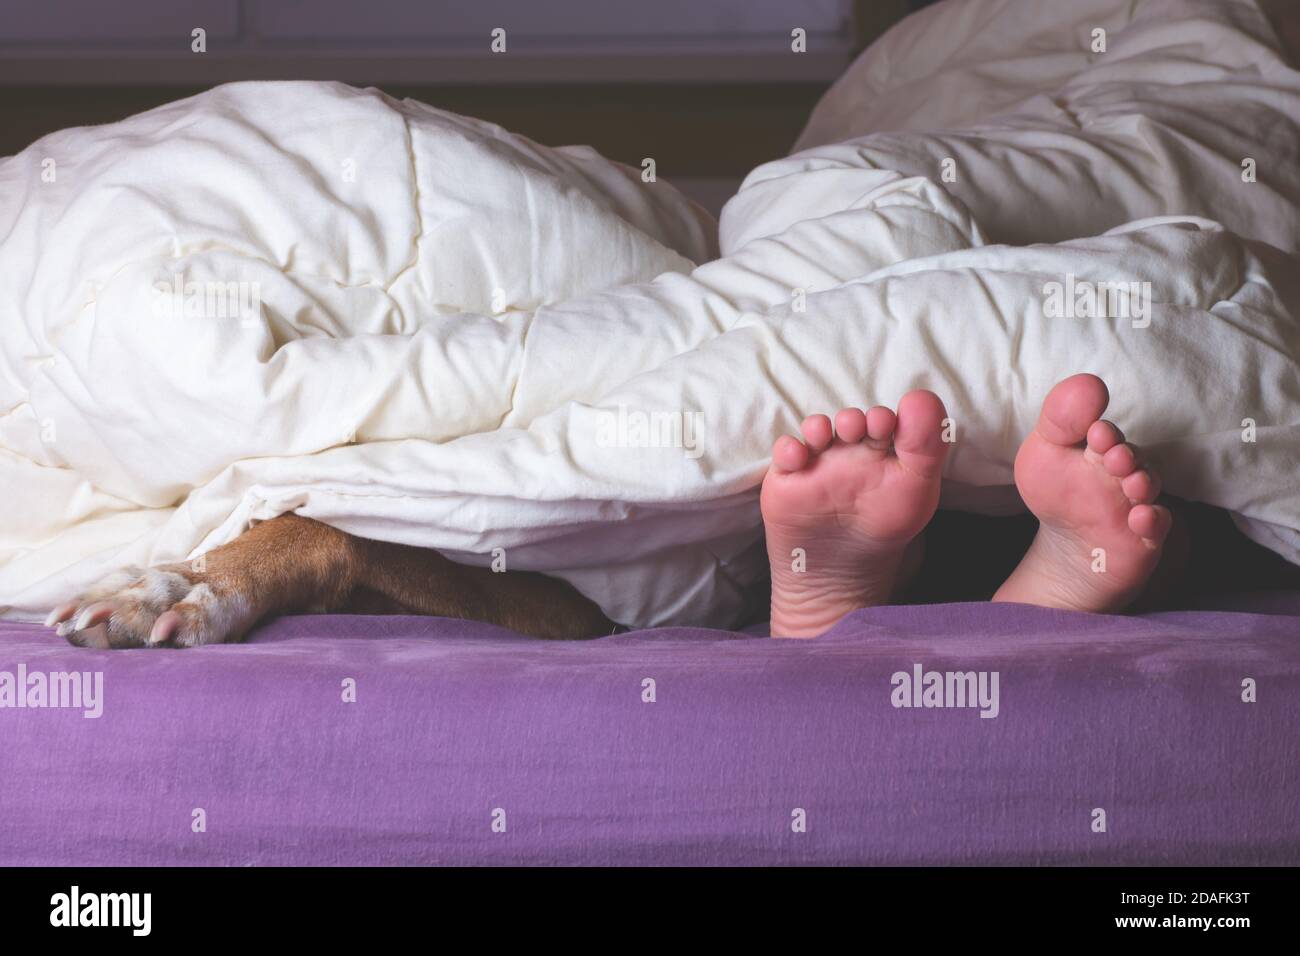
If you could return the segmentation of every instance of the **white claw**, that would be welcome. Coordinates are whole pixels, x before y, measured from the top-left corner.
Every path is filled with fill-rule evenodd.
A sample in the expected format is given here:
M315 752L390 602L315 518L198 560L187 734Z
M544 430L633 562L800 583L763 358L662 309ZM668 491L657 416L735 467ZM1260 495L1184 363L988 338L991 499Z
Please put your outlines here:
M45 620L44 625L46 627L53 627L58 623L59 613L63 608L56 607L54 610L52 610Z

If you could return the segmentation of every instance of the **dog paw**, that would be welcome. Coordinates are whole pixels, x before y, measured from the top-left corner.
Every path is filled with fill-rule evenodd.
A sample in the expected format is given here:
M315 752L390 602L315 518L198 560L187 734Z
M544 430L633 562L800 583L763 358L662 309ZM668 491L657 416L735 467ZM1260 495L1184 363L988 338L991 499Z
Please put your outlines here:
M185 563L147 569L129 568L108 577L77 600L58 606L44 622L76 646L103 648L158 647L188 647L237 640L253 622L249 602L235 589L221 586Z

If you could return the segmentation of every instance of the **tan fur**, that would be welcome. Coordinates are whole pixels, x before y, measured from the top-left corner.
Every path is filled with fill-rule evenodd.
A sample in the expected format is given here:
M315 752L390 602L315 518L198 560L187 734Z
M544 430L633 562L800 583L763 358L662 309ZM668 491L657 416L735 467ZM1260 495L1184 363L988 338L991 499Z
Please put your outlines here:
M165 645L184 646L240 640L259 620L288 612L339 611L414 613L476 620L544 638L583 638L608 634L616 628L597 607L566 583L529 571L502 572L456 564L434 551L358 538L308 518L288 513L257 525L231 543L206 554L194 562L115 574L59 615L61 633L74 643L116 647ZM149 638L155 621L169 611L182 618L174 635L162 643ZM87 627L99 607L105 615L110 604L113 613L104 622Z

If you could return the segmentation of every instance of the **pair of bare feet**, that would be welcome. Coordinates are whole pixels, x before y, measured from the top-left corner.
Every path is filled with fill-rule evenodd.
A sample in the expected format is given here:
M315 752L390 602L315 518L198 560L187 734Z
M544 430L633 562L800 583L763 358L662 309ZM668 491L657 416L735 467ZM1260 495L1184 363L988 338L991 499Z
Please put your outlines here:
M941 470L949 447L943 436L945 410L940 398L926 390L904 394L896 412L882 407L840 410L833 421L817 414L802 422L803 441L785 435L776 441L760 497L772 574L772 635L807 638L824 632L852 610L886 603L918 557L919 536L938 506ZM1041 525L1031 547L992 600L1096 612L1122 611L1141 591L1156 566L1171 525L1171 512L1157 504L1158 477L1140 465L1135 450L1114 425L1100 418L1110 399L1105 384L1094 375L1078 374L1058 383L1045 399L1037 425L1019 449L1015 463L1016 488Z

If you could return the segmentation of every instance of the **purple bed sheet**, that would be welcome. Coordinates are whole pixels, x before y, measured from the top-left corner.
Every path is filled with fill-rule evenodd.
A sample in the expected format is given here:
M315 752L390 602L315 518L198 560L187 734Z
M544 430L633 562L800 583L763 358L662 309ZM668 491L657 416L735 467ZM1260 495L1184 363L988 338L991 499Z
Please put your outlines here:
M502 864L1293 864L1299 862L1300 594L1254 600L1241 609L1118 617L985 604L882 607L858 612L816 641L776 641L755 634L686 629L640 631L587 642L542 642L474 623L415 617L301 616L274 621L245 644L180 651L75 650L41 627L0 623L0 677L63 672L102 673L101 717L74 708L0 707L0 863L49 865ZM912 674L921 672L986 674L998 673L998 708L895 706L919 701L895 674Z

